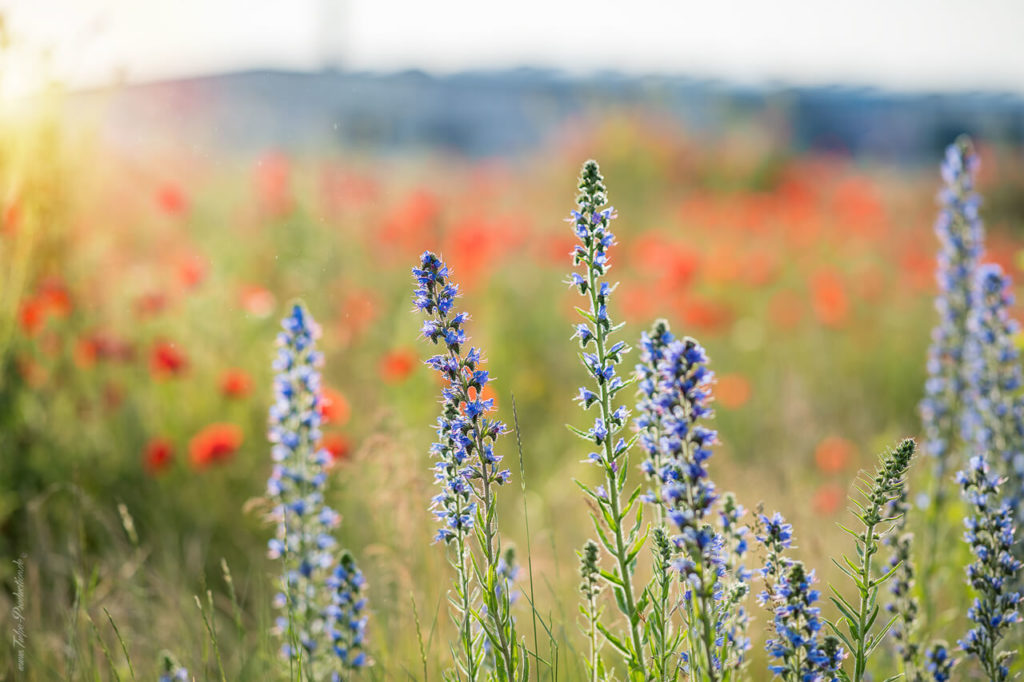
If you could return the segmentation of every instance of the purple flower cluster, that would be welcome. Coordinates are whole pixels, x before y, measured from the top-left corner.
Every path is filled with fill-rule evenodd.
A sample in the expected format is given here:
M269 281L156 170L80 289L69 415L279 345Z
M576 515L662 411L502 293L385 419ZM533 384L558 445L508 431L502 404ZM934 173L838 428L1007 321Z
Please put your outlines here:
M959 643L966 654L976 656L989 678L996 682L1002 682L1009 677L1008 662L1013 653L997 651L1000 641L1010 627L1020 621L1019 609L1021 594L1015 588L1022 563L1012 555L1015 536L1015 529L1010 506L1001 500L999 487L1001 479L989 471L989 467L983 455L976 455L970 459L968 468L958 473L957 478L970 511L965 520L966 531L964 537L971 549L975 561L967 566L967 583L978 593L967 617L976 624Z
M473 529L476 504L472 482L479 481L483 487L508 482L510 470L499 468L501 457L494 452L495 439L505 431L504 423L485 416L494 410L494 400L482 398L482 393L489 380L489 373L482 368L481 352L476 348L464 349L467 339L464 327L469 318L467 313L454 311L455 300L459 295L458 286L450 282L448 267L433 253L425 251L413 273L416 280L415 306L428 316L421 329L423 336L435 344L443 344L445 351L428 359L427 364L441 375L446 384L442 390L442 413L437 422L437 440L431 448L436 459L435 478L442 491L432 499L432 508L442 525L435 539L448 543L460 536L464 537Z
M335 563L333 530L338 524L340 516L324 502L324 490L327 479L325 468L331 456L320 447L320 371L323 356L314 348L320 329L302 304L295 304L282 323L283 330L277 338L278 352L275 362L274 401L270 408L268 436L274 466L268 482L268 495L274 504L269 518L276 524L276 535L269 543L269 556L283 561L282 590L275 598L275 605L284 612L276 621L277 629L284 638L282 653L288 659L318 671L357 667L365 663L367 657L345 657L337 647L338 661L323 660L321 640L334 633L331 639L358 637L362 647L365 620L358 625L351 619L337 620L339 593L329 574ZM347 571L354 571L354 559L347 553ZM343 570L340 563L335 571Z
M769 670L787 681L800 682L831 682L839 679L840 666L846 654L835 636L821 637L822 622L820 618L820 608L815 606L820 596L819 590L811 588L815 581L814 571L807 572L801 562L791 560L780 574L771 599L775 606L773 624L776 635L766 643L766 649L776 662L769 664Z
M699 423L713 414L708 405L713 374L707 367L708 360L704 350L695 340L688 338L670 341L659 349L660 360L653 370L651 378L641 380L641 401L646 404L636 422L642 445L649 457L642 465L645 474L659 486L657 493L648 497L664 508L667 517L687 544L702 549L712 544L714 531L704 523L717 497L706 466L718 434ZM642 364L637 376L645 375L650 368ZM653 394L647 395L648 385L653 385ZM666 329L661 339L672 336ZM652 356L645 347L645 356Z
M1007 313L1013 301L1009 280L998 265L986 264L978 268L969 325L970 336L965 350L970 399L964 417L965 436L972 445L974 452L985 454L1005 479L1001 487L1004 498L1014 512L1015 522L1020 522L1022 487L1024 483L1024 405L1019 394L1023 385L1020 358L1014 340L1019 325Z
M925 397L920 406L925 436L925 452L936 458L936 479L940 487L948 475L959 430L959 412L965 401L966 382L964 363L964 351L968 336L968 321L975 273L983 248L983 229L979 214L980 197L974 191L975 176L979 165L978 158L969 140L961 138L948 148L941 170L945 186L940 195L942 207L935 228L940 241L937 276L940 291L935 304L941 318L933 331L927 365L928 377L925 387ZM936 489L937 504L941 505L945 492L940 488Z
M951 678L952 667L957 663L957 660L950 655L947 644L941 640L933 644L928 650L925 655L925 659L926 663L925 668L930 677L933 682L948 682Z
M366 635L367 617L366 612L367 600L363 593L366 582L351 553L346 551L342 553L337 565L327 581L327 585L332 591L332 602L328 607L326 612L329 618L327 633L335 653L346 669L362 669L367 663L367 655L364 649ZM338 682L342 679L339 673L333 672L333 682Z

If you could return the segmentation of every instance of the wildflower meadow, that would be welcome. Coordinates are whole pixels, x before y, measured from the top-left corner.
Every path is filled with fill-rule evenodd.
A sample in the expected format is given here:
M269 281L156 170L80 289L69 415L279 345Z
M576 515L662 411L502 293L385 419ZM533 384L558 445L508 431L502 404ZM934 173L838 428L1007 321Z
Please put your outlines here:
M152 159L101 154L48 117L2 128L0 246L0 609L0 677L14 680L376 680L877 681L1012 680L1021 674L1024 492L1024 393L1015 281L1021 277L1021 154L962 134L926 167L892 167L726 136L705 141L667 123L625 114L592 119L545 153L499 162L428 156L399 159L277 152L220 162L168 149Z

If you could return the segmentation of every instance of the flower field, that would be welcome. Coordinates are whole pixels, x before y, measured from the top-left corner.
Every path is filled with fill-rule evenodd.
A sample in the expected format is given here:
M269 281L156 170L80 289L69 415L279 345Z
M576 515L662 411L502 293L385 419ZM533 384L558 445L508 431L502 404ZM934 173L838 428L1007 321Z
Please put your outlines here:
M545 152L483 161L441 155L293 154L272 150L254 157L174 149L119 154L47 117L0 127L0 568L1 677L20 680L620 679L647 680L1011 679L1024 663L999 656L1024 642L1016 617L1024 421L1012 280L1021 280L1024 170L1020 149L960 140L926 167L899 167L793 150L767 136L739 133L701 140L672 122L635 115L593 117Z

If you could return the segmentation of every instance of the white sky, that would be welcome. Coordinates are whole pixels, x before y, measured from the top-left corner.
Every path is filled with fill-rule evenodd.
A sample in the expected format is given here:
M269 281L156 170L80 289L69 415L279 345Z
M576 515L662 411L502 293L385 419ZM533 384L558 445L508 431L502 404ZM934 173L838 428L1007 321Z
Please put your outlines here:
M500 3L485 0L0 0L15 43L0 61L0 93L23 93L40 81L40 53L47 51L48 73L71 86L111 83L119 74L131 81L258 67L305 69L322 67L333 53L340 54L344 67L383 70L414 67L436 72L515 66L555 67L577 72L603 69L717 77L745 82L773 79L798 84L838 82L915 89L1009 89L1024 94L1024 0L855 0L589 0L514 0Z

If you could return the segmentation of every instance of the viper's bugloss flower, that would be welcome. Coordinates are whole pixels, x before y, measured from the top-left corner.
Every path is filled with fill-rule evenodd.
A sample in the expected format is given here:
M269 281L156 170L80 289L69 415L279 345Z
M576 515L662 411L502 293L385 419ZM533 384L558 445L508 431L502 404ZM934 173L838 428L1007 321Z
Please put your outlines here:
M503 565L497 526L496 488L510 480L510 470L500 467L502 458L495 451L496 440L507 430L503 423L488 416L495 409L493 398L483 398L482 394L490 379L478 348L467 347L468 339L465 329L469 314L454 310L460 288L450 280L449 268L439 257L428 251L421 255L419 266L411 270L416 282L414 306L426 316L421 331L423 337L445 349L425 362L442 377L442 411L437 423L437 439L431 448L435 461L435 479L440 489L430 505L441 525L435 540L454 548L453 564L458 574L456 588L459 599L453 601L461 638L463 659L458 664L472 680L487 659L512 674L517 664L517 641L514 620L509 613L511 603L508 582L514 567L507 563ZM470 576L482 574L475 564L467 541L475 530L482 556L484 575L495 575L500 588L475 597ZM498 640L496 645L474 634L474 617L482 627L482 617L490 621L489 632ZM478 598L485 602L479 607L471 603Z
M485 416L494 410L493 399L481 399L481 393L490 380L488 371L482 369L481 351L475 347L463 350L468 340L464 327L469 318L467 313L454 311L455 300L459 295L458 285L450 282L448 266L431 252L425 252L413 274L416 279L415 306L428 316L421 330L424 337L445 348L445 352L429 358L425 363L439 373L444 382L442 393L442 413L437 422L437 440L431 449L436 459L435 478L442 491L432 500L432 506L441 524L436 540L450 542L460 535L466 536L473 527L477 499L483 502L484 494L474 489L472 481L480 486L501 485L509 479L510 470L500 468L501 457L494 452L495 440L506 431L504 423Z
M610 268L609 250L616 243L609 224L617 216L608 203L607 192L597 162L589 160L583 164L578 184L577 206L568 219L578 240L572 255L575 271L569 275L568 284L587 300L588 308L576 308L585 321L575 326L573 337L579 340L581 361L593 383L581 389L578 400L585 408L596 404L599 413L587 431L571 427L572 431L597 447L585 460L598 466L605 477L601 486L582 486L591 502L602 511L593 517L600 540L616 563L614 588L628 631L619 635L626 644L618 649L633 675L646 679L648 675L643 646L641 592L633 583L636 553L645 541L638 522L631 530L627 521L636 498L624 492L630 443L617 435L625 426L628 415L626 408L615 404L617 394L628 385L618 375L616 368L630 349L625 343L612 341L612 336L622 325L613 325L610 298L615 286L604 280ZM591 646L591 671L597 674L596 648ZM590 600L585 607L596 619L596 606ZM590 633L594 632L599 623L591 622Z
M926 663L925 668L932 682L948 682L951 678L952 669L958 661L950 655L946 642L942 641L937 641L929 648L925 654L925 659Z
M1023 385L1019 353L1014 340L1019 325L1009 316L1008 309L1013 303L1011 284L998 265L986 264L978 267L975 284L973 303L969 319L969 336L965 352L969 397L964 416L965 439L972 445L974 453L985 453L987 459L1005 480L1000 486L1003 499L1010 505L1016 524L1021 521L1021 501L1024 478L1024 404L1019 394Z
M769 665L769 670L787 681L823 680L829 682L839 679L838 672L846 653L835 636L822 636L823 622L820 618L820 608L816 605L820 596L819 590L811 588L815 581L814 571L807 572L802 562L790 561L780 574L771 598L774 609L774 626L775 634L766 644L766 649L773 660Z
M748 539L749 529L743 522L746 512L743 506L738 503L732 493L726 493L722 498L722 503L719 515L723 542L722 561L725 573L732 579L726 584L723 611L725 615L722 629L729 643L727 655L723 663L726 668L741 669L746 663L746 653L751 647L751 640L747 634L750 619L744 603L750 591L750 580L752 576L745 563L749 547Z
M764 514L759 514L757 521L757 531L755 538L767 551L765 563L759 571L766 588L758 594L757 599L762 606L769 603L775 590L775 585L785 567L784 551L792 546L793 528L778 511L770 517Z
M188 671L185 667L180 664L170 652L165 650L160 652L159 659L159 666L160 674L158 678L158 682L188 682L190 679Z
M320 329L301 304L295 304L282 323L283 330L277 338L278 352L275 360L274 401L270 408L268 434L274 466L267 485L268 497L274 502L270 518L276 525L276 535L269 543L269 555L283 562L281 589L274 602L284 612L277 622L277 629L285 641L281 652L291 661L300 660L321 676L337 668L336 662L328 657L329 646L323 642L332 626L330 606L337 597L336 590L328 590L336 542L332 534L339 521L339 515L324 503L324 489L327 479L325 467L331 460L330 454L321 447L321 381L319 369L323 358L314 346ZM342 667L348 667L352 661L340 658Z
M913 534L906 532L906 516L910 509L907 499L906 488L891 500L885 513L885 518L896 519L892 531L883 538L882 542L889 552L889 569L893 571L889 587L890 599L885 608L895 619L889 632L896 644L896 649L905 670L917 670L920 660L920 648L914 637L919 608L918 601L914 593L915 573L913 558Z
M356 670L366 667L368 660L364 647L366 636L367 617L366 612L367 601L365 594L366 581L351 552L345 551L341 555L336 566L327 580L327 585L331 590L331 602L325 611L328 617L327 632L330 641L343 669ZM343 678L336 671L332 677L337 682Z
M643 351L635 376L638 386L638 417L635 423L647 457L641 467L655 488L644 499L656 505L660 516L668 521L673 533L671 539L675 549L674 565L686 585L684 597L688 604L689 626L705 629L701 639L704 653L689 651L691 664L713 677L723 664L739 664L748 642L741 632L744 614L731 627L737 637L729 643L739 646L740 652L719 644L728 636L726 622L731 608L743 610L737 604L748 593L741 580L728 584L725 537L713 528L712 508L718 497L706 467L718 434L701 423L712 414L709 405L713 374L707 367L708 359L704 349L693 338L674 339L666 322L660 321L641 340ZM738 510L733 503L730 515L719 520L729 522ZM725 650L726 661L718 654Z
M974 556L974 561L966 569L968 583L976 593L976 597L968 612L968 618L976 624L959 643L964 652L976 657L990 679L996 682L1002 682L1009 677L1008 663L1014 654L1009 651L997 651L1000 642L1010 627L1020 621L1019 606L1022 594L1014 589L1022 563L1012 555L1015 533L1011 507L1000 496L1000 478L991 472L984 455L976 455L970 459L968 467L957 474L957 480L970 510L964 521L966 529L964 537Z
M640 343L640 363L636 364L635 375L637 379L638 394L636 406L637 415L634 422L639 434L639 442L647 457L641 464L641 468L651 484L660 487L661 481L660 473L663 469L662 452L660 445L660 415L662 411L657 404L660 383L659 366L663 361L666 347L675 340L666 320L657 320L650 331L642 333Z
M968 321L975 273L983 248L983 229L979 214L980 199L974 189L979 160L969 139L962 137L947 148L941 171L945 186L940 194L941 208L935 227L940 243L936 276L939 284L939 293L935 302L940 320L933 330L927 365L928 378L925 385L925 397L920 406L925 437L924 451L935 458L937 505L941 505L945 494L941 486L954 466L960 427L960 410L964 407L967 384L965 373L965 347L968 336Z

